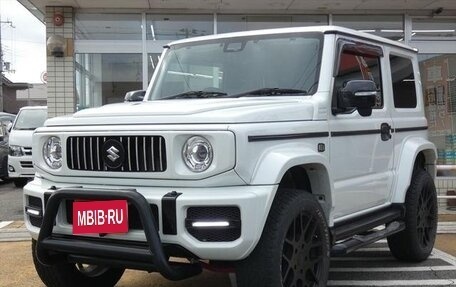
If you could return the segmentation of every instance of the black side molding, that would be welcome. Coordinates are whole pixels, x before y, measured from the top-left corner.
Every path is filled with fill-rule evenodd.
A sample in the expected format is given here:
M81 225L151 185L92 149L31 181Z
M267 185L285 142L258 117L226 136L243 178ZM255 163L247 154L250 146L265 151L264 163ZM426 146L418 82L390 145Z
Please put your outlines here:
M427 130L428 128L427 126L423 126L421 127L413 127L401 128L397 128L396 127L395 132L405 132L416 131Z
M327 137L329 136L329 132L315 132L313 133L306 133L286 134L266 135L248 136L248 141L251 142L263 141L282 140L296 139L307 138L316 138Z

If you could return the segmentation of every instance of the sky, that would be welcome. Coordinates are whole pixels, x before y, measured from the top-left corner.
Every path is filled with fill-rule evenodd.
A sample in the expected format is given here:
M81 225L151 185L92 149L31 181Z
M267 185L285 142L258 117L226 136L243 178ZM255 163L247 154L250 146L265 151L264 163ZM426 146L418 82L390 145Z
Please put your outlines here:
M1 36L4 57L2 58L6 62L11 62L11 69L16 71L13 73L5 73L4 75L10 80L14 82L41 83L41 74L46 71L46 50L45 25L41 22L16 0L0 0L0 22L11 21L14 28L8 24L2 23L1 26L2 31Z

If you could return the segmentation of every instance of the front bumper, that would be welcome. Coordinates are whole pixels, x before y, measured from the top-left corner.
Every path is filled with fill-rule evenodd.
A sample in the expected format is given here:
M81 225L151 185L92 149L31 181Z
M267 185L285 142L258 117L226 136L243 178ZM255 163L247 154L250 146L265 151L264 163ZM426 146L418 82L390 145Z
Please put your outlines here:
M12 156L8 156L8 173L8 177L13 178L21 178L19 177L28 178L33 178L35 173L35 171L33 167L32 156L26 155L28 156L22 156L18 157ZM9 166L11 166L14 170L15 171L10 171L10 167Z
M145 198L134 190L113 190L70 188L64 188L53 192L47 203L46 210L36 246L37 258L44 264L57 264L68 259L83 262L93 262L109 264L113 260L116 264L133 267L159 272L165 277L171 280L181 280L201 273L201 265L195 264L169 263L155 226L153 215ZM53 235L53 226L62 201L77 198L82 200L113 199L127 199L139 212L144 228L144 233L147 240L147 246L129 246L111 243L106 243L77 238L64 238Z
M156 205L158 209L158 236L162 244L170 244L179 246L190 252L200 259L217 260L241 260L248 256L255 246L260 238L277 186L243 186L199 188L131 187L84 186L75 189L83 193L88 191L101 189L120 194L128 190L133 190L144 197L147 203ZM207 242L201 241L192 236L186 226L187 210L192 207L204 207L206 206L236 206L240 209L241 227L242 233L238 239L228 242ZM24 201L27 205L29 196L40 198L44 207L46 195L50 195L56 192L50 189L54 184L43 179L36 179L24 187ZM98 235L89 236L93 240L113 240L119 243L126 242L146 243L150 241L143 230L131 230L125 235L107 235L102 238ZM60 206L56 215L55 226L53 226L51 234L70 237L74 242L83 238L72 235L72 225L67 223L64 206ZM175 199L175 221L174 232L163 232L169 228L164 215L169 209L164 208L164 196L174 191L182 194ZM39 238L40 228L31 224L29 215L25 214L26 226L34 239ZM57 188L68 188L72 186L59 184ZM46 206L44 213L45 217L48 210Z

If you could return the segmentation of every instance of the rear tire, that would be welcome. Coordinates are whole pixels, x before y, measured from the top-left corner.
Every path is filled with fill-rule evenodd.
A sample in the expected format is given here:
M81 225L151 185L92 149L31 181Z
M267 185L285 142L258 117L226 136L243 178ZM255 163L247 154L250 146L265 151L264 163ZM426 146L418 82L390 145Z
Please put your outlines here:
M34 265L37 272L43 283L48 287L89 287L93 286L102 287L112 287L119 281L124 272L124 269L111 268L93 265L71 264L71 263L47 266L40 263L36 256L36 241L32 239L32 253Z
M405 203L406 212L405 217L405 222L406 228L401 232L388 237L387 239L389 247L394 257L400 260L412 262L420 262L426 260L429 256L433 248L435 240L437 228L437 200L436 191L432 177L422 168L417 168L413 174L410 186L407 192Z
M311 286L326 286L329 269L329 234L327 224L321 207L312 194L299 190L288 189L286 190L279 190L272 206L260 241L249 257L237 264L236 269L237 283L239 287L249 287L253 286L264 287L288 287Z

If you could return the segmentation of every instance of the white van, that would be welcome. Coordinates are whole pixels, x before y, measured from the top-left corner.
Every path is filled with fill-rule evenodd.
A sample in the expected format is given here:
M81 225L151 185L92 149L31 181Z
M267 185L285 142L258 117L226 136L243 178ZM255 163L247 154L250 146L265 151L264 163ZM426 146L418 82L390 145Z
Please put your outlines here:
M47 118L47 106L31 106L21 108L14 122L10 133L9 140L8 171L8 175L17 187L23 187L29 178L33 178L35 172L34 171L32 159L32 136L35 129L42 126Z

